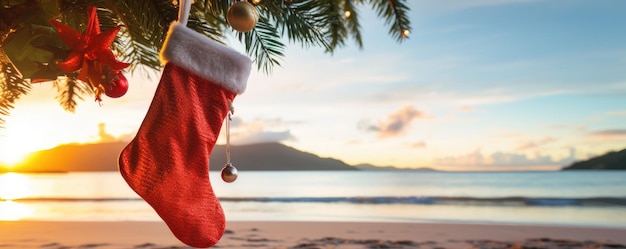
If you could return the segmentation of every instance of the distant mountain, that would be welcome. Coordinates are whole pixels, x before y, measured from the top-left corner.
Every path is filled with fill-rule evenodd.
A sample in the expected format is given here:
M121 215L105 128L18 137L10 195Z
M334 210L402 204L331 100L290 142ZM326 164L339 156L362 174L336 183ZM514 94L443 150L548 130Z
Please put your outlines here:
M438 171L436 170L428 167L412 168L400 168L392 166L377 166L370 164L359 164L354 166L355 167L361 170L376 171L393 171L397 170L404 171Z
M563 170L626 170L626 149L616 152L610 152L601 156L596 157L583 161L574 163L571 165L563 168Z
M240 170L359 170L339 160L331 158L322 158L314 154L300 151L279 143L261 143L257 144L235 146L231 146L231 163ZM226 162L225 155L226 157L225 146L216 146L213 150L210 161L211 165L211 170L218 170L222 168Z
M12 168L11 171L24 172L57 172L80 171L116 171L118 156L127 143L121 142L113 143L83 144L71 144L63 145L47 150L40 151L30 154L25 162ZM231 162L240 170L359 170L337 159L319 157L311 153L303 152L279 143L265 143L259 144L236 146L231 146ZM218 145L213 150L210 161L211 170L219 170L225 165L225 146Z
M58 146L51 149L34 152L28 155L22 164L16 165L11 171L28 172L56 172L79 171L112 171L117 170L117 161L119 153L127 143L119 142L113 143L81 144L67 144Z

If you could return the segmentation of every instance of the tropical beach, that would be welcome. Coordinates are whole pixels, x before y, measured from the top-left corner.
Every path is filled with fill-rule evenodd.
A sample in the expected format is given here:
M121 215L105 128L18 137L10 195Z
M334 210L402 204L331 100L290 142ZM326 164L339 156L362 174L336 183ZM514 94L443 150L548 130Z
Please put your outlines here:
M226 231L215 248L501 248L626 248L626 200L622 197L626 187L622 180L626 172L464 172L421 172L307 171L301 172L262 171L258 172L242 172L241 179L234 183L222 183L214 171L211 178L226 215ZM127 187L117 172L53 174L0 174L2 182L15 188L1 188L0 219L0 248L191 248L181 243L148 205Z
M179 249L202 245L218 248L335 249L601 249L626 248L626 59L626 0L553 0L288 0L134 1L0 0L0 249Z
M300 248L304 249L323 248L512 248L544 248L548 249L583 248L626 248L625 229L570 227L505 225L465 224L388 223L346 222L228 222L225 234L214 248ZM158 222L45 222L20 221L16 222L0 222L0 248L88 248L111 249L134 248L192 248L182 244L171 235L165 224Z

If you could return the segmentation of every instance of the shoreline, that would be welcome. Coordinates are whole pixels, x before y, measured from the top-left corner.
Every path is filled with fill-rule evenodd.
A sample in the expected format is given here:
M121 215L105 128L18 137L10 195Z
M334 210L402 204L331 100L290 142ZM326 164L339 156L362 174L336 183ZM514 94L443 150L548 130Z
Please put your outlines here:
M226 233L215 247L224 248L454 248L523 248L523 246L538 248L593 248L602 246L614 248L626 248L626 229L619 228L558 226L483 224L449 223L330 222L264 221L233 221L226 224ZM0 248L92 248L105 249L128 248L190 248L179 242L171 233L163 222L109 221L102 222L80 221L0 221Z

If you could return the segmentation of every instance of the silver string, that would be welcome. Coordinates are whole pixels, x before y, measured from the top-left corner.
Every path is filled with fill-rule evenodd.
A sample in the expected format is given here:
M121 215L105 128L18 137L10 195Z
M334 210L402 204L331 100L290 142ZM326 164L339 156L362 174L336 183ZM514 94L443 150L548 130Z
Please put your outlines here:
M226 163L227 165L230 164L230 124L232 112L230 110L226 119Z

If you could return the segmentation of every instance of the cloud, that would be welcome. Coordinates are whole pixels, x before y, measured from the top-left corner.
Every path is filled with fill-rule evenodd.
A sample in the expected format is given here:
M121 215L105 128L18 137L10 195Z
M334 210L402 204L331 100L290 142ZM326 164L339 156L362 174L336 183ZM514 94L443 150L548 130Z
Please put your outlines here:
M614 111L609 111L608 114L614 116L626 116L626 110L618 110Z
M376 132L379 138L386 138L400 135L405 133L408 129L412 121L418 118L426 118L429 116L424 113L416 109L412 106L406 106L392 113L387 116L386 120L382 121L377 124L371 124L361 123L360 126L363 130L369 131Z
M238 139L233 140L233 144L253 144L258 143L279 142L289 140L294 140L295 138L289 130L276 132L270 131L266 131L258 130L241 137L236 138Z
M107 132L106 127L106 123L99 123L98 126L98 142L103 143L115 142L122 141L129 141L133 139L135 135L135 133L122 134L118 136L114 136L114 135Z
M107 133L106 130L106 124L104 123L99 123L98 126L98 134L100 142L111 142L116 141L116 138L112 135Z
M556 138L549 136L539 140L532 141L528 141L524 142L517 147L517 150L526 150L536 148L553 142L557 140Z
M469 105L462 105L458 107L458 110L461 112L470 112L474 111L474 107L473 107Z
M278 130L268 130L267 127L278 127L290 124L289 122L285 122L279 119L255 120L250 122L246 122L242 119L238 117L234 117L231 123L231 142L234 144L249 144L275 142L290 141L296 140L295 136L292 135L290 130L286 129ZM225 128L221 130L225 133ZM225 137L224 133L221 137Z
M608 129L606 130L602 130L591 132L588 134L592 136L607 137L615 137L626 136L626 129Z
M472 153L465 155L445 157L435 159L435 164L443 166L456 166L479 167L497 166L501 167L522 166L547 166L556 165L561 166L570 164L575 161L575 155L572 151L569 156L559 160L555 160L550 156L545 156L537 154L535 157L528 157L527 155L519 153L501 152L496 152L487 156L483 155L478 149Z
M427 146L427 144L423 141L418 141L420 142L415 142L410 144L410 147L413 148L426 148Z
M420 0L418 1L414 0L410 2L411 6L411 10L416 12L420 14L429 16L436 15L452 11L456 11L461 10L472 8L515 4L523 4L537 2L541 0L450 0L440 1Z
M485 6L504 5L512 4L529 3L536 2L539 0L468 0L457 0L452 2L457 2L457 6L462 7L474 7Z

